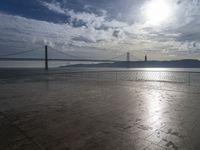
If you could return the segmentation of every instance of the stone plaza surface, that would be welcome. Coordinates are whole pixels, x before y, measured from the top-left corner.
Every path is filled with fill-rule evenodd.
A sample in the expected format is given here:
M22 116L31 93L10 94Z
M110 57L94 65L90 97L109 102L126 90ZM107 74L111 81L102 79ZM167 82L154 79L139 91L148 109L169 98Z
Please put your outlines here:
M71 78L67 79L60 77L54 77L46 79L35 79L29 78L17 80L1 80L0 85L0 150L144 150L169 150L200 150L200 93L198 88L182 84L159 82L136 82L120 81L98 80L75 79Z

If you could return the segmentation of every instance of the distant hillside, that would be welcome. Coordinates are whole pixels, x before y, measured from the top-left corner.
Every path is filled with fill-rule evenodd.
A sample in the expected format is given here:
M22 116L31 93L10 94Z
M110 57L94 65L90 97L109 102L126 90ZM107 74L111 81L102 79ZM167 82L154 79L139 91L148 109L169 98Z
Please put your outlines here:
M107 63L91 64L79 64L67 66L64 67L111 67L128 68L158 68L162 67L169 68L200 68L200 61L196 60L191 60L187 59L189 60L181 60L163 61L146 61L148 62L142 61L131 61L129 62L123 61L111 63Z

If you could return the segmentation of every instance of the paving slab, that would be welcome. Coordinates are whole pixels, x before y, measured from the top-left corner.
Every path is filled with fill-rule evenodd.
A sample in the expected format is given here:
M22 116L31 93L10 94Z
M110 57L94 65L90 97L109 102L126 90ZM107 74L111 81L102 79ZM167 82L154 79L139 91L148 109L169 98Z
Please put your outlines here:
M0 149L5 150L69 150L140 150L144 149L149 150L200 150L200 103L199 98L200 94L197 88L183 84L171 83L149 82L114 81L106 80L94 80L66 78L49 78L45 80L39 80L30 78L29 80L22 80L15 82L5 82L0 85Z

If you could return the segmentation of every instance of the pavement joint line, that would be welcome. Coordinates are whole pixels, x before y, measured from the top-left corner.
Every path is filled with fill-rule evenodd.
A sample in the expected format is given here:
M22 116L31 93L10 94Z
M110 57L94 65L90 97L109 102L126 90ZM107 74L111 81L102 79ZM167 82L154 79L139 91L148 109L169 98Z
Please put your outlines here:
M149 148L151 145L152 144L161 148L166 148L160 145L159 144L161 140L157 143L151 142L153 141L148 140L145 138L146 139L142 139L144 140L151 143L150 145L145 148Z
M22 129L12 122L12 120L10 120L8 116L7 116L1 111L0 110L0 114L8 121L10 125L14 127L25 136L25 138L31 142L32 144L36 145L39 149L40 150L45 150L40 144L35 141L34 140L34 139L26 134Z

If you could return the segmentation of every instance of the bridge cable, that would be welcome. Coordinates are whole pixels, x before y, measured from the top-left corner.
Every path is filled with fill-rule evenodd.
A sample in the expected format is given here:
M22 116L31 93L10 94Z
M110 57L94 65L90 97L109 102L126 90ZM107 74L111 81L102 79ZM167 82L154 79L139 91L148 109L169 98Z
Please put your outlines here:
M56 51L57 52L66 56L80 59L81 58L70 54L68 54L66 53L51 47L50 46L50 50Z
M106 59L107 60L112 60L118 58L122 56L124 56L124 52L123 54L119 55L118 56Z
M41 48L43 47L38 47L40 48L36 48L29 50L18 52L8 54L4 55L0 55L0 57L4 57L17 55L22 54L28 53L36 50Z
M140 61L143 60L139 58L134 55L131 54L130 56L131 56L135 59Z

